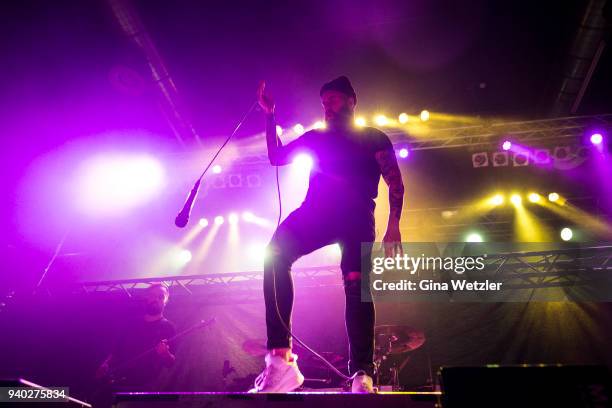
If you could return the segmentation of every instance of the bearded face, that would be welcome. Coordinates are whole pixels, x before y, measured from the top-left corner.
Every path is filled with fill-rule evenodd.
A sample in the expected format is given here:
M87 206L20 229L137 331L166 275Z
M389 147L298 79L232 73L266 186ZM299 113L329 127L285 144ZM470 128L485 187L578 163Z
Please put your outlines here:
M145 295L144 300L144 305L145 313L149 315L157 315L163 312L165 305L167 301L167 294L166 290L160 287L153 287L148 289Z
M352 123L355 105L354 99L341 92L333 90L328 90L323 93L321 97L322 105L324 110L325 120L327 124L332 126L337 125L343 125Z

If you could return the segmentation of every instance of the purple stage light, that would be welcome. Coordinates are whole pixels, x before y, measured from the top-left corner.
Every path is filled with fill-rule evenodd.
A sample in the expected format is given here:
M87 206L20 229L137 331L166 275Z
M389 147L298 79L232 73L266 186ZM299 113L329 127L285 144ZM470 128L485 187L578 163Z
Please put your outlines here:
M590 140L593 145L599 145L602 143L603 139L603 137L601 133L595 133L590 136Z
M510 150L512 146L512 143L509 141L507 140L503 142L502 147L503 150L506 151Z
M408 157L409 155L409 150L407 148L403 148L399 150L399 157L404 159Z
M77 182L75 186L76 201L81 210L92 215L106 215L122 213L129 209L142 205L154 198L160 191L165 181L165 172L160 162L148 155L120 154L101 154L86 160L79 169Z
M309 174L313 164L312 156L303 153L296 156L292 163L294 168L301 173Z
M178 255L178 262L183 265L186 264L191 261L192 257L192 253L188 250L186 249L184 249L180 251Z

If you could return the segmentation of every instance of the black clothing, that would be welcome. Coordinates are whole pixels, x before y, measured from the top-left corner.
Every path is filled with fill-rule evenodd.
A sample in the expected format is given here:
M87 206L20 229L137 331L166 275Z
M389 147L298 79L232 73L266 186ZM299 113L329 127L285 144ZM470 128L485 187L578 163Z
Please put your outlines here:
M349 80L346 76L341 76L331 81L326 83L322 87L320 91L320 97L325 91L332 90L337 91L346 94L346 95L354 98L355 102L357 101L356 94Z
M332 208L368 208L373 211L374 207L374 200L377 196L379 182L381 174L380 167L375 158L375 152L386 150L393 151L393 147L389 139L384 133L377 129L369 127L354 128L350 131L330 130L314 130L307 132L298 139L290 143L293 151L306 153L312 157L313 161L309 182L309 186L305 201Z
M385 134L374 128L362 128L352 132L326 131L309 131L294 142L295 153L305 152L314 157L308 192L303 204L284 220L274 234L268 248L268 255L264 267L264 292L268 341L267 349L291 347L291 337L279 319L277 308L282 318L290 327L294 294L290 267L298 258L324 246L339 242L342 251L341 268L343 276L352 271L360 271L365 288L369 288L371 250L375 235L374 209L381 172L375 157L375 152L393 149L391 143ZM351 374L359 370L365 370L369 375L373 375L373 363L375 311L369 290L362 292L361 281L345 281L346 308L345 315L350 348L349 370ZM370 300L362 302L362 295Z
M169 339L175 335L175 325L165 318L152 322L146 322L141 318L127 325L116 344L112 353L111 370L117 369L116 376L118 381L123 385L143 388L148 388L159 376L164 366L162 359L154 350L132 362L127 363L147 350L156 347L162 339ZM170 343L171 351L173 345Z

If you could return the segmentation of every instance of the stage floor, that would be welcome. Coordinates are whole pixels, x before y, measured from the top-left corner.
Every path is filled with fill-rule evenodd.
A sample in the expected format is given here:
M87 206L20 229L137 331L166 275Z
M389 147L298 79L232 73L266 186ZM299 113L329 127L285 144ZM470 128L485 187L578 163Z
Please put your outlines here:
M116 393L115 398L115 407L119 408L136 407L219 407L261 407L273 405L275 407L315 406L319 408L336 408L350 404L351 408L368 407L376 406L378 408L404 407L433 408L441 392L397 392L383 391L376 394L354 394L349 392L312 390L287 393L264 393L260 394L240 392L158 392L146 392Z

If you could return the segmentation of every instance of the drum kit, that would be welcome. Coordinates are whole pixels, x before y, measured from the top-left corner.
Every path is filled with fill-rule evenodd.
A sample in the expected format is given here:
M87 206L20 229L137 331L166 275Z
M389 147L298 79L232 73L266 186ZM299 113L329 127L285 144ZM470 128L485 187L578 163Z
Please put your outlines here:
M380 325L375 327L375 341L374 362L375 380L376 386L391 386L391 390L400 390L399 377L401 371L409 362L411 358L411 353L420 348L425 342L425 336L423 332L414 328L400 325ZM315 357L309 353L303 353L300 362L300 367L306 371L323 370L318 372L318 376L327 378L307 378L307 382L328 385L332 383L331 372ZM262 357L267 352L264 339L246 339L242 345L243 351L251 356ZM320 354L341 371L345 371L346 367L345 358L338 353L330 352L321 352Z
M402 370L409 362L411 358L410 353L421 347L425 342L425 334L421 331L407 326L393 325L382 325L375 328L375 341L374 364L375 377L376 386L390 385L393 391L400 390L399 375Z

